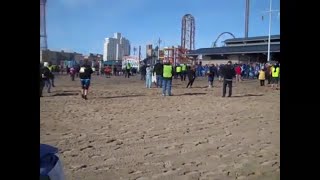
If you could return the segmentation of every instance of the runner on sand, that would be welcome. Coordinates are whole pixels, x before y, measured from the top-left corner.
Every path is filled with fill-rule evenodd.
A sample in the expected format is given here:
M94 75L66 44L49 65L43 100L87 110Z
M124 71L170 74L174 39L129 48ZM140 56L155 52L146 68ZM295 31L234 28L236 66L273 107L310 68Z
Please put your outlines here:
M91 75L93 72L92 68L88 65L87 64L83 65L80 69L80 70L79 74L82 87L82 98L86 100L87 100L88 90L90 86Z

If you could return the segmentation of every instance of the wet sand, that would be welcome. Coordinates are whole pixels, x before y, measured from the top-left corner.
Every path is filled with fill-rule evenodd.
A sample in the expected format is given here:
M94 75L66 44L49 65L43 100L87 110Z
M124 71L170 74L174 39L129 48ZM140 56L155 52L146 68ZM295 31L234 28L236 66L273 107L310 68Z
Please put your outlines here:
M234 85L232 98L222 98L222 83L214 82L214 88L208 89L206 78L197 78L192 89L185 89L187 82L173 81L173 97L162 97L160 88L146 89L144 83L136 76L129 79L122 77L116 77L108 78L93 76L88 101L81 99L79 87L80 83L78 79L73 82L66 76L57 76L55 84L57 87L52 89L52 93L48 94L44 92L44 97L40 99L41 142L58 147L67 179L101 180L130 179L144 180L151 179L197 179L204 180L245 179L274 180L280 178L280 91L260 86L257 80L245 81Z

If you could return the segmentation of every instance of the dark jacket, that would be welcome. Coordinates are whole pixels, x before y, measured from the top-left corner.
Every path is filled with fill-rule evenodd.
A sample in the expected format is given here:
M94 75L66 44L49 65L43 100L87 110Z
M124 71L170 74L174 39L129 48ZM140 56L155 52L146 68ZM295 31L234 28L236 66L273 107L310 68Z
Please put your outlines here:
M221 72L225 80L232 80L235 75L235 71L232 65L227 65L223 66L221 70L222 70Z
M196 78L196 71L192 69L190 69L187 71L188 79L190 80Z
M41 75L43 80L47 80L51 78L51 72L48 67L43 67L41 70Z
M211 77L213 79L215 75L215 71L214 67L210 66L208 70L209 71L208 76L209 80Z
M160 63L156 63L154 67L154 73L157 75L161 75L162 77L163 73L163 64Z
M83 66L80 68L85 68L84 72L81 73L81 71L79 75L80 79L91 79L91 75L93 72L92 68L91 67L87 65L88 66Z
M146 65L143 65L140 70L142 75L146 75Z

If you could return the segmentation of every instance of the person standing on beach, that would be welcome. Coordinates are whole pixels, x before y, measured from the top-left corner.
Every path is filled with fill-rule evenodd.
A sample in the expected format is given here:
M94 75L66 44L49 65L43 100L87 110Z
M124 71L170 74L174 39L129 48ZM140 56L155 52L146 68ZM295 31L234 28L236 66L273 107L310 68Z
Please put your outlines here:
M162 90L162 96L166 96L166 92L167 92L168 96L172 96L171 90L172 80L173 71L174 71L173 67L168 60L163 66L163 73Z
M222 70L224 66L223 64L220 64L218 68L219 78L219 82L221 82L223 78Z
M88 91L90 86L91 76L91 75L93 72L92 68L88 65L86 64L84 65L80 68L80 70L79 75L82 87L82 98L86 100L87 100Z
M162 82L163 68L163 64L159 62L161 61L159 60L158 59L156 64L155 64L153 73L155 73L156 77L156 84L157 88L162 88Z
M40 97L44 97L42 96L43 92L43 89L45 85L45 83L42 75L43 73L43 68L41 64L40 65Z
M150 88L149 89L151 88L152 80L152 70L149 64L148 64L146 68L146 79L145 77L146 81L146 88Z
M51 93L51 82L50 78L52 77L51 74L51 72L48 67L48 63L46 62L45 61L44 66L42 69L42 78L45 84L46 89L47 87L47 92L50 93Z
M186 88L192 88L193 83L196 77L196 71L194 66L193 66L189 68L187 72L189 82L188 83Z
M211 64L210 68L209 66L207 70L208 81L209 83L208 88L212 88L213 86L214 77L215 75L214 64Z
M280 68L278 63L272 67L271 70L272 80L272 85L271 83L272 90L274 87L278 88L279 80L280 72Z
M224 65L221 70L222 70L222 74L224 79L223 80L223 93L222 97L225 97L226 93L226 90L227 84L229 89L228 97L231 97L232 93L232 82L233 78L235 75L235 71L233 67L232 66L232 62L230 61L228 61L227 65Z
M75 76L76 72L74 67L71 67L70 70L70 76L72 81L76 80L75 79Z
M235 69L236 73L236 82L241 82L242 79L241 78L242 71L241 70L241 66L239 65L237 65Z
M130 78L131 64L129 63L127 63L125 69L126 70L125 79L126 77Z
M145 64L144 63L140 69L141 75L141 80L146 80L146 68L147 68Z
M266 78L269 86L271 83L271 66L269 63L266 67Z
M181 71L182 69L181 74L181 81L185 81L186 80L187 72L187 65L186 64L182 64L181 67Z
M182 82L183 78L183 77L181 73L182 73L182 68L178 63L175 68L177 68L175 70L176 74L175 79L179 78L180 76Z
M260 86L264 86L265 84L265 72L263 67L259 72L259 77L258 77L260 81Z
M50 74L50 78L49 78L51 82L52 87L55 87L54 82L54 77L55 79L53 72L53 67L54 67L50 61L48 64L48 69L49 69L51 73Z

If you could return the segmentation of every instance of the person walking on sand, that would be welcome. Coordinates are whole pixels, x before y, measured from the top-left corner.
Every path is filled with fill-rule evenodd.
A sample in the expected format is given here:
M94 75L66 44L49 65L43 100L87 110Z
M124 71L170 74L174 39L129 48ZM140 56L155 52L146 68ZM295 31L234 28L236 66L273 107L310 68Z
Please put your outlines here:
M43 74L42 70L43 68L41 64L40 65L40 97L43 97L42 93L43 95L43 89L45 85L45 84L42 74Z
M54 82L55 77L53 71L55 70L53 69L54 67L51 62L49 62L47 68L48 66L48 68L50 71L50 78L49 78L51 82L52 87L55 87Z
M49 79L53 76L51 76L51 72L48 67L48 63L46 62L45 61L44 66L42 69L42 78L45 84L46 89L47 87L47 92L50 93L51 93L51 79Z
M209 85L208 83L208 88L212 88L213 87L213 83L215 74L214 64L211 64L210 68L209 66L207 70L208 81Z
M225 97L226 93L226 88L228 84L229 91L228 96L229 97L231 97L232 93L232 82L233 78L235 75L235 71L233 67L232 66L232 62L230 61L229 60L226 66L225 64L222 68L223 82L223 93L222 97Z
M193 83L196 77L196 68L193 66L189 68L187 72L188 79L189 81L186 87L187 88L192 88Z
M167 92L168 96L172 96L171 90L172 80L173 71L174 71L173 67L168 60L163 66L163 73L162 90L162 96L166 96L166 92Z
M81 94L83 99L87 100L88 91L90 86L91 76L91 75L93 72L92 68L88 65L87 64L83 65L80 69L79 75L82 87L82 94Z
M259 71L259 77L258 77L260 81L260 86L265 86L265 73L264 68L260 68L262 69Z
M75 79L75 76L76 72L74 67L71 67L70 70L70 76L72 81L76 80Z
M241 82L242 79L241 78L242 71L241 70L241 66L239 65L237 65L235 69L236 73L236 82Z
M151 88L152 80L152 70L149 64L147 64L146 71L146 79L145 77L146 81L146 88L150 88L149 89Z

